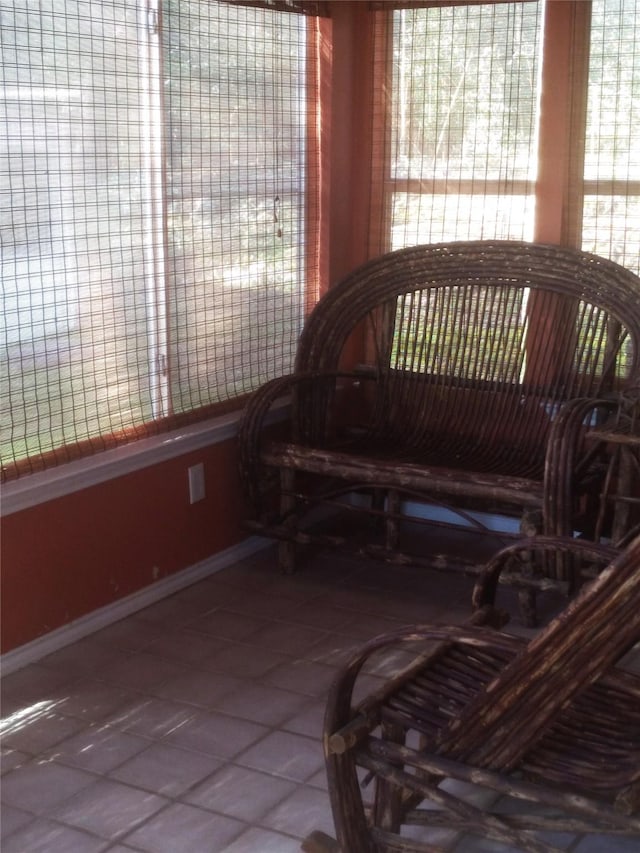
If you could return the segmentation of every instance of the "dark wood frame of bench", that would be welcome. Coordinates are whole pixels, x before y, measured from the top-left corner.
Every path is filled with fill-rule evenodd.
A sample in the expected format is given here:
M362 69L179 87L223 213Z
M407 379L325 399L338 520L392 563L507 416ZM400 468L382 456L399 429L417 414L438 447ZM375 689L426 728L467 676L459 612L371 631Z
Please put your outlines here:
M335 507L342 494L361 491L371 497L367 511L385 532L383 545L355 546L373 556L443 568L462 563L444 555L404 554L398 546L403 497L442 504L464 514L473 509L497 510L521 519L523 532L567 537L586 523L578 518L597 488L596 470L584 441L584 432L617 405L617 392L640 381L640 279L625 268L598 256L560 247L511 241L475 241L411 247L372 259L329 290L316 305L303 329L292 374L264 384L249 400L239 430L240 471L253 516L247 523L253 531L279 539L281 568L292 572L296 545L312 543L349 547L349 536L324 536L303 526L310 509L322 503ZM522 575L518 582L525 593L553 582L565 587L573 581L566 560L562 557L537 577ZM273 436L266 425L272 405L290 394L291 403L290 436ZM356 336L368 338L366 364L351 370L344 360ZM623 339L626 350L626 376L616 374ZM528 328L526 345L520 324L526 291ZM578 324L591 325L589 334L577 334ZM447 360L446 370L438 374L433 366ZM470 563L465 570L477 572L481 565ZM433 438L443 422L446 435ZM448 338L440 329L449 322Z

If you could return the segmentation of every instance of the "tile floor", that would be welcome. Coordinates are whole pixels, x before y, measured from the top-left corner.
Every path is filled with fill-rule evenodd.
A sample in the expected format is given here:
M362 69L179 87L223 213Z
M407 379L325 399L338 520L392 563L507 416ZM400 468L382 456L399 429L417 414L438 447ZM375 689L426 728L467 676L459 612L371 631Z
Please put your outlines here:
M2 853L126 853L293 853L313 828L333 833L324 773L320 731L326 691L341 661L353 646L377 633L416 621L463 621L467 616L472 580L326 555L311 556L295 576L279 575L271 548L10 675L3 680L2 815ZM555 842L572 853L629 853L640 850L640 842L568 836ZM460 853L507 850L484 840L447 836L439 849ZM380 682L386 666L384 659L365 674L363 690Z

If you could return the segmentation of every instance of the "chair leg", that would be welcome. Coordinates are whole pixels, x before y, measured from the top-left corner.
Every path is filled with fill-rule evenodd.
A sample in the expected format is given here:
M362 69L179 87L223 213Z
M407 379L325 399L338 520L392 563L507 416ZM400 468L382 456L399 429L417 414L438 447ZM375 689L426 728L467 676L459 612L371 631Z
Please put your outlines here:
M355 762L352 749L342 753L326 753L326 761L327 777L338 848L343 853L374 853L374 845L371 839ZM325 737L325 751L328 745Z
M402 821L402 815L401 811L403 796L403 789L385 780L376 779L376 787L373 817L374 825L393 833L399 832ZM381 729L382 739L387 742L404 745L406 738L406 732L402 726L395 724L382 724Z
M518 592L521 620L526 627L536 627L538 622L537 617L537 605L536 592L530 588L522 588ZM540 534L542 521L540 513L536 511L530 512L525 510L520 522L520 532L525 537L533 537ZM532 577L534 572L533 561L533 555L528 551L521 554L522 563L521 574L523 578Z
M530 589L522 589L518 591L518 597L520 612L521 623L526 627L536 627L538 623L536 593Z
M301 850L305 853L340 853L340 849L337 841L322 831L315 830L308 837L304 839L301 846Z

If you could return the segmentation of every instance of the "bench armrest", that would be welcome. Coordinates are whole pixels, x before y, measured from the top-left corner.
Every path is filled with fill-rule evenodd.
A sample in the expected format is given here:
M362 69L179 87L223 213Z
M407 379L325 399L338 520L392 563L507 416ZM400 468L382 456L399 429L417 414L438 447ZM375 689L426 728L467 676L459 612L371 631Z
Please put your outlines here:
M617 555L617 549L585 540L572 539L567 537L536 536L522 539L500 550L486 565L476 579L472 595L472 605L474 612L484 612L487 607L494 607L498 586L502 576L503 582L515 566L524 561L528 563L532 554L567 554L605 565ZM519 576L520 572L516 571L514 575Z
M295 373L266 382L252 394L243 412L238 429L238 445L240 474L245 494L256 511L260 508L262 497L261 483L263 470L260 460L269 414L275 403L291 395L294 401L301 390L311 391L311 396L306 398L310 405L309 409L319 414L313 426L313 431L324 433L329 415L329 407L321 404L336 390L339 379L360 380L371 379L366 374L356 371L319 372ZM293 430L300 432L299 412L293 412Z
M555 417L552 425L546 450L544 480L543 533L548 536L571 537L574 529L574 497L577 483L586 476L593 465L595 448L586 446L584 439L589 430L596 427L599 413L608 414L618 408L619 402L615 397L577 398L564 404Z

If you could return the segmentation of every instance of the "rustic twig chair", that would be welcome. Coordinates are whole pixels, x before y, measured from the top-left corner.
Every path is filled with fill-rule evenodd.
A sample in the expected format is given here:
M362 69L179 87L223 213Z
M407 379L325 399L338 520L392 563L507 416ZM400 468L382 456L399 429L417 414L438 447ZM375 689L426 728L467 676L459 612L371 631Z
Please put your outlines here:
M640 842L640 676L615 665L640 638L640 536L574 597L569 606L530 642L483 626L419 626L371 640L347 663L331 689L326 712L324 742L330 793L338 844L315 833L303 849L366 853L389 851L439 851L439 846L419 837L427 828L445 828L475 834L533 853L559 851L546 833L609 833L629 836ZM415 662L354 708L351 696L358 674L374 654L397 644L414 647L419 642L425 649ZM475 589L476 623L494 611L492 605L498 575L523 545L512 545L493 559L479 579ZM610 560L612 551L602 546L539 536L523 544L542 550L568 550L590 560ZM366 774L373 783L373 803L365 809L358 776Z
M594 525L583 513L589 495L597 491L603 468L584 444L584 432L597 422L603 399L640 378L640 278L609 260L576 250L510 241L480 241L411 247L374 258L328 290L305 323L292 375L269 382L251 396L239 430L241 472L252 511L251 530L279 539L282 570L293 570L295 547L303 542L351 547L348 535L322 535L304 525L318 505L374 518L381 534L355 549L390 562L408 561L435 568L461 567L460 556L404 552L399 524L415 505L438 504L459 512L477 531L483 524L476 511L506 514L522 521L524 531L567 537L577 530L590 534ZM270 433L269 413L275 402L291 394L290 432ZM349 361L355 340L366 340L364 363L354 366ZM558 565L542 579L572 580L564 565ZM535 587L536 577L521 581Z

